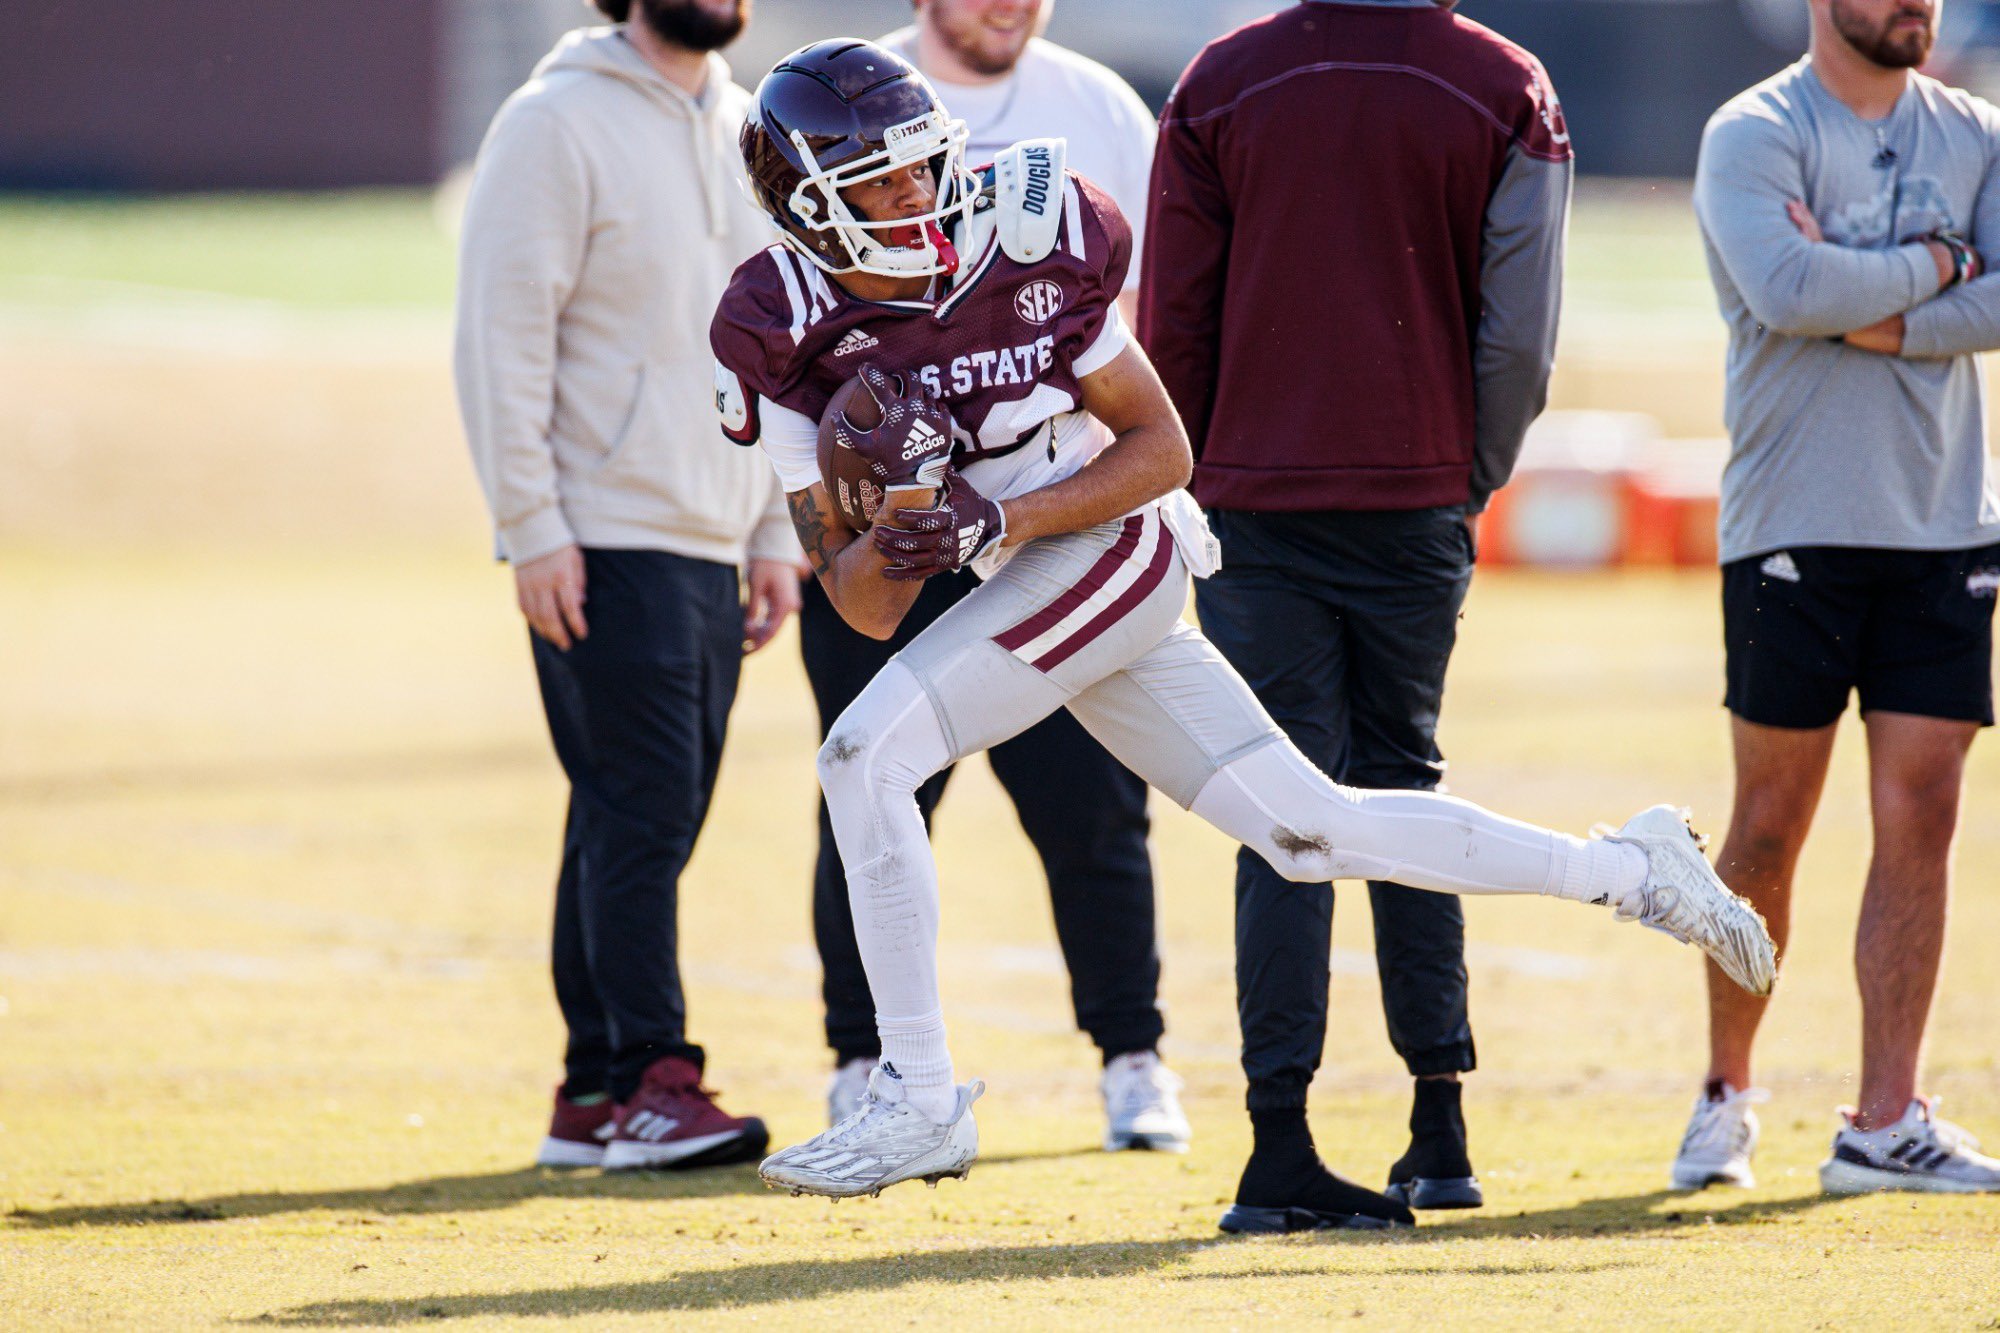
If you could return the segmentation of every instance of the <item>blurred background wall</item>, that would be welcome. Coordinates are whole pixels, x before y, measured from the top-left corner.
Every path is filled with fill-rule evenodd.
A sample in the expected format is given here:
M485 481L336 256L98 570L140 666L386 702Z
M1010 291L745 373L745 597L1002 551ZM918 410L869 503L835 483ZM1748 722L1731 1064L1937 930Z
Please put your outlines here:
M430 183L471 158L492 111L563 31L596 18L581 0L0 0L0 189L146 191L322 188ZM1545 60L1568 109L1585 172L1617 176L1683 176L1691 172L1701 123L1723 99L1792 60L1804 48L1806 0L1462 0L1461 12L1525 43ZM1156 108L1190 57L1213 36L1281 6L1269 0L1058 0L1050 36L1117 67ZM907 21L907 0L758 0L749 34L727 54L747 85L788 49L829 34L876 35ZM1951 77L1983 87L2000 23L1996 0L1949 0L1944 64Z

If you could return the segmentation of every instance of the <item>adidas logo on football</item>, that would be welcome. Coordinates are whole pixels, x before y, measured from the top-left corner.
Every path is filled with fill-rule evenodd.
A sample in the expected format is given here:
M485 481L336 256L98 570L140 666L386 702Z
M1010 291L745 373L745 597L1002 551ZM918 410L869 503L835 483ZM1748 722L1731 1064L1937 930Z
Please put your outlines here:
M1795 562L1788 552L1780 551L1767 558L1760 566L1760 572L1767 578L1795 584L1801 582L1802 576Z
M918 457L928 452L933 448L941 433L920 419L912 422L909 432L905 439L902 456L905 461Z
M878 339L865 333L861 328L851 329L836 344L831 355L838 357L875 347L880 343Z

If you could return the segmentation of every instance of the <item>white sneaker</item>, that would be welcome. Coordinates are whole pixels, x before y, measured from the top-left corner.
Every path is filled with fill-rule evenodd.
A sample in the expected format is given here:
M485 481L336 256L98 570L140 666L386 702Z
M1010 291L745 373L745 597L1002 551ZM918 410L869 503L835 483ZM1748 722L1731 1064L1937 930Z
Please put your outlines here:
M867 1092L870 1077L878 1063L877 1059L861 1057L846 1062L837 1067L829 1082L826 1096L828 1127L838 1124L860 1109Z
M1133 1149L1183 1153L1189 1150L1190 1128L1176 1096L1184 1083L1151 1050L1120 1055L1107 1064L1100 1082L1107 1122L1103 1145L1106 1152Z
M969 1108L985 1090L978 1080L958 1087L952 1120L942 1125L932 1121L907 1100L906 1090L892 1066L884 1062L871 1075L859 1110L805 1143L773 1153L759 1166L760 1177L769 1185L801 1194L838 1198L873 1195L894 1184L923 1177L930 1185L945 1177L965 1178L977 1154L977 1129Z
M1752 1107L1769 1101L1771 1095L1761 1087L1739 1090L1724 1082L1721 1099L1712 1099L1705 1094L1698 1098L1670 1173L1674 1190L1698 1190L1717 1183L1750 1189L1756 1185L1750 1162L1759 1138L1759 1121Z
M1739 986L1754 995L1769 995L1776 978L1775 948L1762 917L1748 902L1728 889L1701 851L1706 841L1690 828L1686 810L1662 804L1642 812L1606 838L1638 846L1647 855L1648 871L1644 885L1613 907L1619 920L1637 920L1703 950Z
M1854 1128L1852 1108L1840 1109L1846 1124L1835 1136L1832 1156L1819 1167L1822 1189L1832 1194L1856 1194L1888 1190L1957 1193L2000 1192L2000 1160L1980 1153L1978 1141L1960 1127L1934 1116L1932 1099L1919 1097L1911 1102L1899 1122L1871 1132Z

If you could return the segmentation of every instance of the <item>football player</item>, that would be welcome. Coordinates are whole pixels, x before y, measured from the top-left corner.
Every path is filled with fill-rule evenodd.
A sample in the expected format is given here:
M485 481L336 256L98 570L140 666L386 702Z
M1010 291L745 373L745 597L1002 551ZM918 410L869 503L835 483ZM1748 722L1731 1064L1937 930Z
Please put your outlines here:
M1596 842L1535 828L1444 795L1341 788L1305 761L1204 637L1181 620L1190 580L1214 570L1214 543L1187 492L1191 451L1174 409L1115 306L1129 258L1130 230L1105 194L1064 168L1061 140L1018 143L977 173L961 161L966 134L915 69L881 47L843 38L791 54L764 79L741 143L754 190L782 239L738 268L712 322L719 412L731 440L761 445L779 473L806 555L840 614L865 634L888 637L927 576L973 563L986 581L891 660L839 719L817 756L882 1036L883 1058L860 1110L811 1140L771 1155L760 1170L769 1184L834 1198L873 1193L904 1180L964 1175L976 1156L975 1081L957 1084L937 992L937 872L912 793L928 776L1065 706L1128 767L1299 882L1380 878L1440 892L1550 895L1605 906L1701 947L1750 992L1768 991L1776 966L1763 921L1716 878L1680 812L1657 806ZM840 425L887 491L935 489L934 498L856 531L823 485L817 438L829 399L858 372L883 413L874 429ZM1239 1202L1224 1227L1247 1230L1409 1222L1406 1209L1321 1170L1317 1194Z

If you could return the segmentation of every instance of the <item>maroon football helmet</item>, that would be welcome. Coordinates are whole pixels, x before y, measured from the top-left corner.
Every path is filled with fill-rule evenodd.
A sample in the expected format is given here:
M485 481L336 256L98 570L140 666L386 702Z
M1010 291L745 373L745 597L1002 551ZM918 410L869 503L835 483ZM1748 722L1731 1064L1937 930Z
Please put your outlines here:
M740 145L756 199L792 245L826 272L862 271L900 278L952 272L957 262L946 228L969 213L979 186L962 162L968 132L963 122L949 117L928 81L904 59L870 42L842 38L814 43L783 58L759 84L755 106L741 133ZM877 222L863 220L840 198L840 191L921 160L929 160L939 193L932 211L916 217Z

